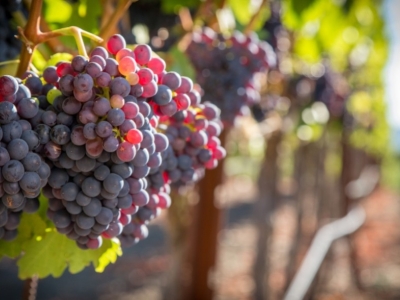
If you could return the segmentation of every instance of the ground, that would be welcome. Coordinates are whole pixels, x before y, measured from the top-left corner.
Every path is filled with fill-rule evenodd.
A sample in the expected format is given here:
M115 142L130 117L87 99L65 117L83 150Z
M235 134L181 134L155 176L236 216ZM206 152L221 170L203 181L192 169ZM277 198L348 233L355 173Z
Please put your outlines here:
M374 299L400 299L400 240L399 195L389 191L384 188L380 188L362 202L367 214L366 223L353 235L353 241L356 251L356 260L363 288L359 290L354 287L348 253L349 249L347 241L342 239L334 243L313 289L313 299L321 300ZM65 274L59 279L49 278L39 281L38 299L43 300L91 299L110 300L156 300L161 299L171 259L171 255L165 223L167 219L163 217L150 227L150 237L138 245L125 251L124 256L115 264L108 267L104 274L97 274L89 268L78 275ZM218 260L216 278L215 300L251 299L254 283L251 276L253 260L256 252L255 245L257 236L252 220L254 198L256 193L254 186L250 183L239 190L235 188L235 182L229 182L223 187L224 199L224 225L219 238ZM284 204L278 210L274 219L275 230L273 234L270 258L271 264L271 273L268 282L271 288L271 299L280 299L286 282L284 270L294 226L293 218L295 209L289 204ZM21 299L22 282L17 279L15 262L5 259L0 264L0 300Z

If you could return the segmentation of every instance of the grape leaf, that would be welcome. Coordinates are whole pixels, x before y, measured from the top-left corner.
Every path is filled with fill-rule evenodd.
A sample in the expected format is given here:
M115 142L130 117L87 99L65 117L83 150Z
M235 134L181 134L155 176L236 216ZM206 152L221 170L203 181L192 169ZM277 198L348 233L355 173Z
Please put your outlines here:
M19 276L22 280L37 275L40 279L49 276L59 277L67 268L72 274L77 273L92 264L97 272L102 273L108 264L115 262L122 253L118 239L108 240L104 240L102 247L96 250L83 250L78 247L74 241L57 232L53 223L46 217L47 200L42 194L39 199L40 201L40 210L34 214L29 214L23 213L21 217L21 222L18 228L18 234L16 239L10 242L4 241L0 241L0 257L5 256L12 258L20 258L17 262L19 269Z
M82 250L78 248L74 245L76 249L74 256L71 257L69 261L69 271L73 274L77 273L81 271L92 263L95 268L95 271L100 273L103 272L106 266L111 263L116 263L117 257L122 255L120 244L118 239L112 240L104 239L102 247L96 250Z
M24 250L25 254L18 260L17 264L19 268L19 278L24 279L30 278L34 275L37 275L40 279L51 275L55 277L60 277L67 266L68 257L71 255L71 245L76 247L73 241L69 241L68 238L53 230L48 232L40 239L32 239L25 245Z
M102 247L96 250L82 250L78 248L74 241L69 239L64 235L60 234L53 229L45 234L41 239L33 239L28 242L24 248L25 254L18 260L19 272L19 278L24 279L29 278L36 274L40 279L50 275L57 277L61 276L65 269L68 267L71 273L77 273L81 271L92 263L94 265L97 272L102 272L109 263L114 263L119 255L123 255L118 242L105 240Z
M21 217L21 222L18 228L18 234L16 239L12 241L8 242L9 241L0 240L0 258L3 256L7 256L11 258L17 258L21 253L25 243L28 241L44 234L46 229L46 225L45 223L38 214L29 214L23 213Z
M105 250L94 265L95 267L95 271L100 273L104 271L105 267L110 263L115 263L117 259L117 257L122 255L122 252L119 240L117 239L111 239L113 240L108 240L104 241L107 242L111 244L111 245L106 247Z

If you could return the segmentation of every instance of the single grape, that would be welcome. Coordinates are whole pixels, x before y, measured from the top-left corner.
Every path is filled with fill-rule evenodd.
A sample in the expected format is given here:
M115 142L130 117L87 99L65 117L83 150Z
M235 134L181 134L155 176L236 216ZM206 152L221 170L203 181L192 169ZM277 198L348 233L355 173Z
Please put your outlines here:
M165 71L166 66L165 61L160 58L156 57L152 58L151 58L149 62L147 64L148 68L149 68L156 74L160 74L164 71Z
M91 217L95 217L101 212L102 208L102 204L100 200L96 198L92 198L89 204L83 207L83 211L87 216Z
M134 144L138 144L142 142L143 140L143 134L140 130L136 129L130 129L127 133L125 137L125 138L129 143Z
M117 77L113 79L112 80L109 85L110 89L111 95L113 95L117 94L123 97L125 97L130 94L131 88L131 87L125 78L121 77ZM133 58L127 57L123 59L131 59Z
M84 56L78 55L74 57L71 62L71 66L74 71L80 73L84 71L86 66L88 62L88 61Z
M4 178L5 179L10 182L16 182L20 181L24 174L24 168L21 162L20 162L16 160L9 160L2 168L2 174Z
M76 224L82 229L88 229L92 228L95 223L95 219L92 217L90 217L83 213L77 215L76 220Z
M126 43L124 37L118 34L114 34L116 35L111 36L109 40L107 42L107 48L110 53L114 55L115 55L122 49L126 47Z
M103 57L105 59L109 58L108 57L108 53L106 49L104 47L98 46L99 47L95 47L90 54L90 58L91 57L95 55L97 55Z
M125 102L124 98L121 96L117 94L114 94L110 99L110 103L112 108L122 108L124 106Z
M70 140L70 130L67 126L60 124L53 127L50 132L50 137L53 142L59 145L63 145L68 143Z
M119 65L117 61L115 59L111 58L106 58L106 67L104 68L104 72L108 73L111 76L115 76L119 75L118 66Z
M107 120L111 125L115 126L119 126L123 123L125 119L125 116L124 111L118 108L113 108L107 112Z
M134 49L134 52L137 63L141 65L146 65L149 61L151 57L151 49L148 45L144 44L139 44L141 45L137 45Z
M96 125L95 130L96 133L99 137L104 138L105 138L111 135L112 133L113 127L109 122L105 121L101 121Z
M110 74L106 72L100 72L95 78L96 85L100 87L108 87L112 79Z
M51 127L55 125L56 125L57 121L57 114L53 111L49 110L44 112L43 111L42 118L42 122L47 125Z
M160 85L159 84L157 93L154 95L153 100L153 101L159 105L165 105L172 101L172 92L170 88L165 85Z
M176 90L181 84L181 77L178 73L171 71L173 72L167 72L162 78L161 82L162 84L167 86L172 90Z
M104 67L105 69L106 63L105 58L101 57L103 56L97 55L92 55L89 60L89 62L94 62L100 65L103 71Z
M82 187L81 185L82 190L87 196L92 197L96 197L100 194L101 188L101 184L99 181L92 177L87 177L82 183Z
M8 96L14 95L17 91L18 87L18 83L16 79L14 77L7 75L5 75L0 77L0 95L5 97Z
M18 116L16 107L12 103L8 102L0 102L0 124L7 124L15 120L17 120ZM5 76L0 77L1 78Z
M123 181L122 177L114 173L111 173L104 179L103 184L104 189L110 193L119 193L123 186Z
M115 152L118 148L119 144L120 144L118 139L115 136L111 135L105 139L103 145L103 149L108 152Z
M40 179L39 175L35 172L25 172L23 176L19 182L20 188L27 192L33 192L37 191L40 187Z
M86 144L86 152L93 157L97 157L100 156L103 150L103 142L101 138L100 137L96 137L95 139L88 140Z

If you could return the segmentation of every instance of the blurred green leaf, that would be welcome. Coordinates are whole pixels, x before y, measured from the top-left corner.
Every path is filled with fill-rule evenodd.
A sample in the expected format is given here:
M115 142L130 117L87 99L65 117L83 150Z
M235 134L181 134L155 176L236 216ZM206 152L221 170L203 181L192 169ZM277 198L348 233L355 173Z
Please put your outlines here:
M170 49L170 50L167 54L167 58L166 56L168 69L170 71L174 71L180 74L181 75L186 76L194 80L195 78L195 71L190 61L186 55L180 51L177 47L174 47Z
M292 6L295 13L300 16L303 12L305 10L310 6L312 5L315 0L293 0L292 2Z
M201 2L201 0L182 0L178 1L172 0L162 0L161 3L161 8L164 12L168 14L177 13L180 7L184 7L193 8L198 6Z
M46 0L44 4L44 17L51 29L56 29L73 26L76 26L82 29L90 32L97 35L99 31L99 23L102 12L102 7L98 0L80 0L74 3L70 3L64 0ZM76 46L74 38L69 36L58 37L67 47L76 49ZM58 16L54 16L55 13Z
M250 0L228 0L228 4L230 7L237 21L243 26L247 25L251 21L252 17L257 11L259 8L261 11L259 14L255 24L253 30L257 31L261 28L270 15L270 11L267 4L260 8L256 7L256 8L252 7L254 2Z
M44 13L44 17L48 23L64 23L68 21L71 17L73 11L72 4L66 1L62 0L45 0Z

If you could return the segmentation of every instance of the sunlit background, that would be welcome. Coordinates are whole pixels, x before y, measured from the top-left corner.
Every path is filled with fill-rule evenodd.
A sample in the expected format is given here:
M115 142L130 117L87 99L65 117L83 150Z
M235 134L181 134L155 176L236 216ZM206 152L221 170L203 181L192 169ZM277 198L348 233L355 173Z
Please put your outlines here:
M397 151L400 151L400 98L398 90L398 81L400 61L400 7L395 0L386 0L384 3L384 15L387 21L387 33L390 40L389 55L385 72L385 79L386 97L388 108L388 120L392 126L393 134L393 145Z

